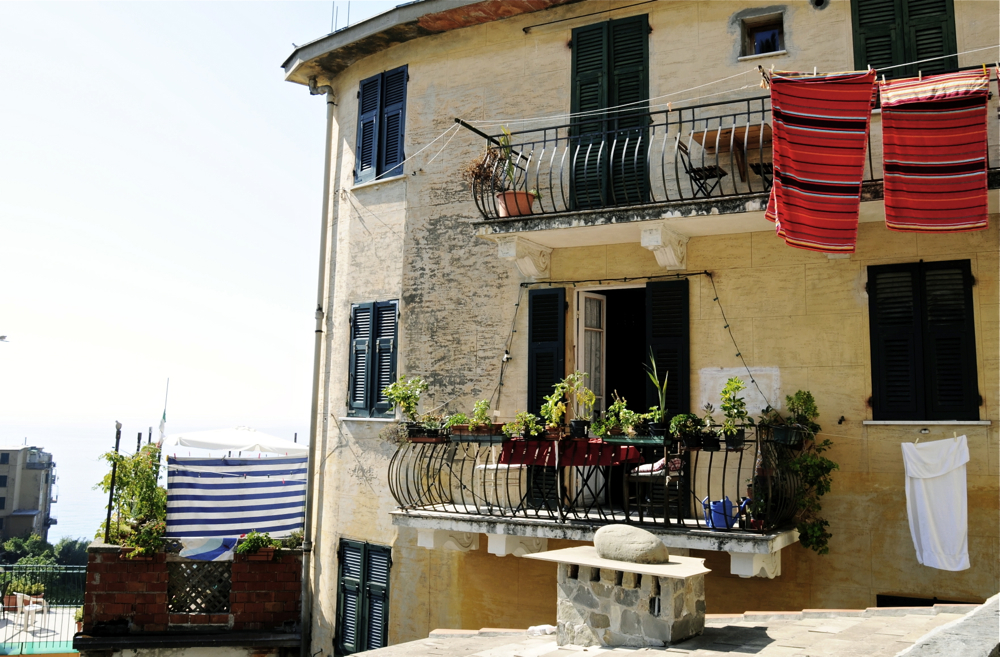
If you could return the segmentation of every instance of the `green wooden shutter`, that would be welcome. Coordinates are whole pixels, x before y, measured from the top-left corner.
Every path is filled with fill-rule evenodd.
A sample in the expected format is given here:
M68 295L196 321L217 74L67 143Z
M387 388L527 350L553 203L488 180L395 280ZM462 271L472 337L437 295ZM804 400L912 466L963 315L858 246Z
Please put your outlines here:
M381 162L378 169L382 177L389 177L401 174L404 157L404 140L406 89L408 77L407 65L383 73L381 136L379 155Z
M571 203L574 208L581 209L602 207L606 202L606 172L607 152L602 146L606 128L603 114L596 111L608 107L608 23L604 22L574 29L572 34L571 113L592 112L586 116L574 118L571 133Z
M877 69L905 62L904 54L901 4L906 0L852 0L852 19L854 35L855 69L863 70L870 66ZM887 78L900 77L903 69L892 69L885 72Z
M374 314L374 304L353 304L352 309L350 331L351 335L349 361L348 392L348 404L349 414L354 415L365 413L370 409L370 371Z
M953 0L906 0L903 4L903 20L906 27L904 37L906 45L906 61L919 61L956 53L957 47ZM958 68L957 56L926 62L908 67L908 74L912 76L921 71L925 74L945 71Z
M672 281L653 282L646 285L646 355L652 350L660 376L664 370L669 372L667 391L667 404L669 416L690 412L690 385L689 338L690 332L688 279ZM658 405L658 395L651 381L647 381L647 406Z
M389 571L391 564L391 549L387 547L368 544L365 557L365 576L366 580L365 591L365 650L371 650L387 646L388 641L389 585Z
M380 74L361 81L358 94L358 119L354 175L355 183L364 183L375 179L378 164L379 114L382 75Z
M561 288L529 290L528 301L529 310L528 321L529 344L528 349L528 411L537 415L544 401L543 397L552 393L553 386L565 376L565 290Z
M919 269L917 263L869 267L868 293L872 363L872 396L873 418L877 420L903 420L922 419L924 409L920 307L918 291L919 285Z
M371 371L372 414L391 415L395 408L382 391L396 380L397 350L397 325L398 309L396 301L374 303L374 322L372 342L374 346Z
M648 22L646 14L612 21L609 25L610 37L610 51L609 64L611 81L609 99L610 107L628 106L612 113L609 158L611 202L616 205L631 205L646 202L648 195L647 154L648 97Z
M970 261L947 262L923 263L921 267L922 280L923 336L926 412L924 420L979 420L979 401L971 279Z
M363 650L362 637L363 585L364 543L342 539L338 556L339 564L336 636L335 645L339 654L351 654Z

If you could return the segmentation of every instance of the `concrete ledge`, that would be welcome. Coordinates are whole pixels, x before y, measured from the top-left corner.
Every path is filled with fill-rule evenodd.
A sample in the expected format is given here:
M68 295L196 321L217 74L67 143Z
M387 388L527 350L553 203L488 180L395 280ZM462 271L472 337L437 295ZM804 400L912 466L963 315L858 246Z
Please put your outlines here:
M247 632L175 632L165 633L149 633L100 637L80 633L73 636L73 649L80 651L119 651L129 649L215 647L298 647L302 641L299 633Z
M919 640L912 646L898 653L896 657L996 657L1000 654L1000 593L961 618L933 630Z

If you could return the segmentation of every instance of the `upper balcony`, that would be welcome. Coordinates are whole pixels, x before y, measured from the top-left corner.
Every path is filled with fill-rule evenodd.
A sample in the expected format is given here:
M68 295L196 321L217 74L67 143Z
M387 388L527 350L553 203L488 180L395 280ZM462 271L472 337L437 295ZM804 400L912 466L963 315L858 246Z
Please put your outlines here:
M735 101L725 101L652 112L605 112L577 119L571 123L490 135L475 130L486 139L491 155L471 188L483 221L476 223L481 237L531 233L530 240L549 248L615 241L639 241L640 226L634 222L666 219L673 230L688 236L767 230L774 226L762 219L773 177L770 97L761 96ZM882 147L881 112L873 111L862 188L862 201L882 200ZM989 188L1000 188L997 121L989 121ZM860 221L880 221L884 217L878 206L867 208L863 205ZM991 97L987 116L997 116L997 100ZM564 228L579 229L569 238Z

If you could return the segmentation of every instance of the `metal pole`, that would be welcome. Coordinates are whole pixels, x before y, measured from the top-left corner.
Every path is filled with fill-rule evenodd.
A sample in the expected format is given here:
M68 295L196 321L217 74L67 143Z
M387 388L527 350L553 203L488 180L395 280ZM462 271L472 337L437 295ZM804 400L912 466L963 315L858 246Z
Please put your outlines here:
M117 463L114 461L111 476L109 498L104 543L110 544L110 525L112 513L114 491L116 475ZM115 454L118 455L121 435L121 423L116 421Z
M151 444L151 440L152 432L153 428L150 426L148 431L149 431L148 435L147 444Z
M300 657L311 657L311 633L312 599L310 588L311 579L312 523L315 472L317 456L315 452L320 443L318 435L318 419L321 411L319 401L325 316L324 309L327 298L327 288L330 276L327 272L330 265L328 258L331 238L329 229L331 211L330 196L332 161L332 135L336 104L332 89L326 88L327 116L321 234L314 336L314 368L312 386L312 400L308 449L307 480L305 503L305 515L303 529L301 592L300 641Z
M142 435L141 431L139 431L137 437L137 447L136 451L137 455L138 453L141 449L141 443Z

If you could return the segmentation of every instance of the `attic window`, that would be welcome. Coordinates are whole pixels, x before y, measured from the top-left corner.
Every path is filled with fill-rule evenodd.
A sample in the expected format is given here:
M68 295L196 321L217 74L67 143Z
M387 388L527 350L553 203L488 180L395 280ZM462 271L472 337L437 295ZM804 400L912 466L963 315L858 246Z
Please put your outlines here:
M765 16L743 19L742 24L743 43L742 48L742 56L746 57L780 52L784 50L783 23L783 14L773 14Z

